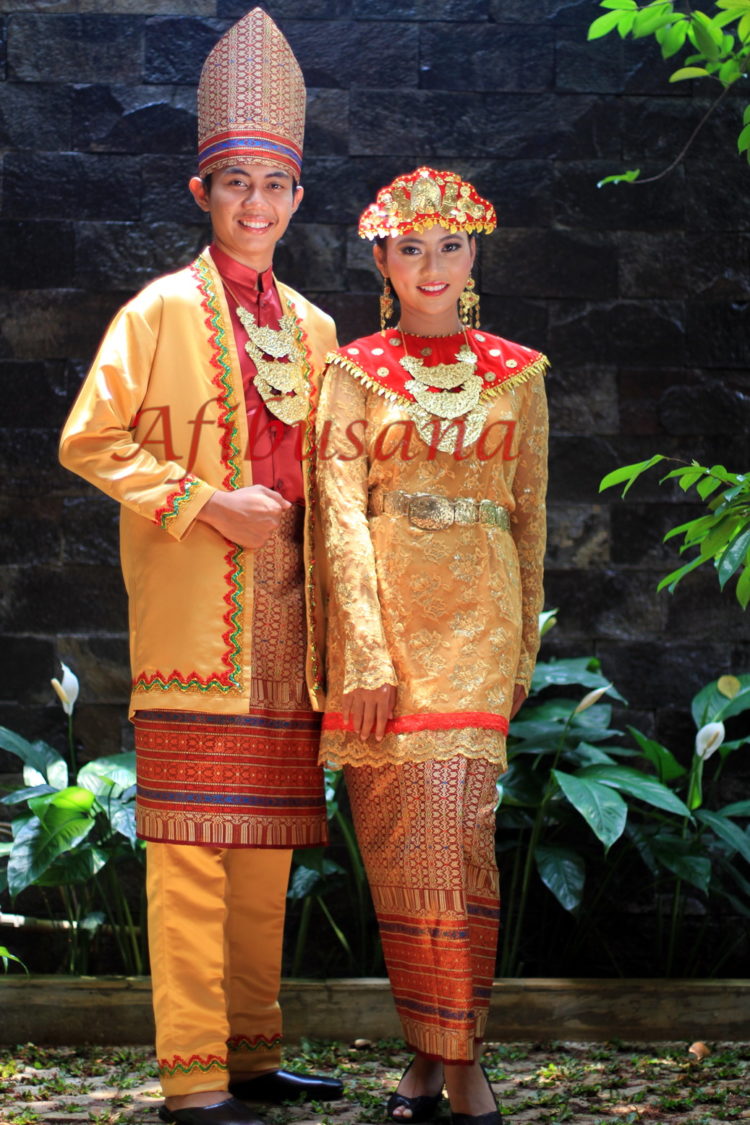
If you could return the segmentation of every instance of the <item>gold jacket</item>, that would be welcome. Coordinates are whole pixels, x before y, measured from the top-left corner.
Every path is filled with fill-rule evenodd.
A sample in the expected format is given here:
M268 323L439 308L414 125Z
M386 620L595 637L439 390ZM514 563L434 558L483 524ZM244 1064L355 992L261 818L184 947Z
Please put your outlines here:
M121 309L109 328L63 430L60 451L61 463L121 503L121 563L128 596L132 684L131 711L151 709L192 710L231 714L247 713L252 663L253 553L224 539L196 517L215 490L229 490L252 484L242 377L223 286L208 249L189 266L153 282ZM314 708L322 709L322 631L318 571L312 545L316 513L312 477L313 416L326 352L336 346L334 321L299 294L277 282L283 308L294 313L307 356L306 378L311 409L301 426L307 508L304 552L308 619L307 682Z

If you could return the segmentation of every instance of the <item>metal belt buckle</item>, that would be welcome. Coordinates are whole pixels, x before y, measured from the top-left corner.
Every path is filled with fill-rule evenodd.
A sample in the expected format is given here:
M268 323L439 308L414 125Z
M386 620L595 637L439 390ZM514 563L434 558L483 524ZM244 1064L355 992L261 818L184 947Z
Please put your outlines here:
M441 530L450 527L454 521L454 505L452 501L444 497L421 493L410 495L408 517L411 525L424 530Z
M473 525L478 523L480 519L480 515L478 502L472 498L460 497L453 500L455 516L455 523L463 525Z

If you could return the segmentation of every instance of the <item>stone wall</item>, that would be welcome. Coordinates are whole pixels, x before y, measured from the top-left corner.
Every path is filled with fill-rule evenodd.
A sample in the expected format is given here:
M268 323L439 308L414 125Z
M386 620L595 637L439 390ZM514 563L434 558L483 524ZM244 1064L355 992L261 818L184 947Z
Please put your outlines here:
M749 169L734 153L742 101L730 97L676 172L654 185L596 190L599 177L637 164L656 172L676 153L707 105L704 87L666 86L669 69L639 44L585 43L585 29L599 9L592 0L271 0L266 6L289 38L310 84L304 205L278 255L278 272L336 316L342 340L375 327L377 287L367 248L352 233L358 212L385 180L424 161L458 169L496 202L502 226L482 249L479 276L485 327L547 351L555 365L548 384L553 419L548 605L560 607L560 623L545 651L596 655L631 704L630 722L689 746L685 708L693 692L711 676L748 670L748 619L709 574L693 576L673 598L653 591L672 555L660 543L661 533L689 508L677 497L646 482L625 502L596 490L607 470L658 451L747 466ZM155 274L185 264L206 239L206 228L184 186L194 167L194 89L205 53L250 0L3 0L0 115L2 161L0 363L2 382L2 560L0 722L30 735L59 738L62 718L48 686L61 657L83 680L76 727L88 755L115 751L128 739L125 599L117 566L116 507L56 465L56 436L106 322L121 303Z

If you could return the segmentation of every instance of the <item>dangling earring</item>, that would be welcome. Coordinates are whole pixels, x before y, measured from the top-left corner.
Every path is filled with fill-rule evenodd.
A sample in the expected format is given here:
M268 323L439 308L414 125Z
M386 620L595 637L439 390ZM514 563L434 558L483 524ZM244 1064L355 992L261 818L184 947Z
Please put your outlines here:
M476 328L480 328L480 296L475 290L475 281L470 275L458 302L460 319L464 325Z
M379 299L380 311L380 328L381 332L385 332L388 321L393 314L394 302L391 287L390 289L389 278L383 275L383 292Z

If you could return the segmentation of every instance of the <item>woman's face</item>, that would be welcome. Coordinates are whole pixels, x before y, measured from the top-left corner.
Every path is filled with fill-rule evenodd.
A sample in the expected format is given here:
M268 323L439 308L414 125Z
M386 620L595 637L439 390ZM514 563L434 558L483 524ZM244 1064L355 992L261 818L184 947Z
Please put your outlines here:
M464 232L453 234L438 224L423 233L408 232L400 236L387 238L384 246L374 245L373 250L376 264L383 275L389 277L401 305L401 326L405 331L427 334L438 334L456 331L460 328L456 304L470 274L475 255L475 245Z

